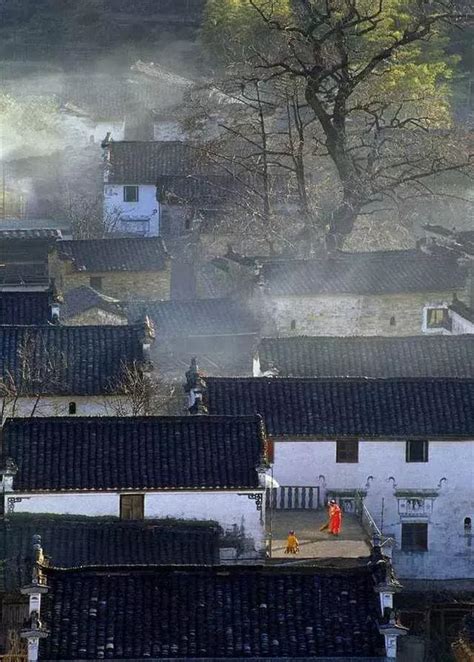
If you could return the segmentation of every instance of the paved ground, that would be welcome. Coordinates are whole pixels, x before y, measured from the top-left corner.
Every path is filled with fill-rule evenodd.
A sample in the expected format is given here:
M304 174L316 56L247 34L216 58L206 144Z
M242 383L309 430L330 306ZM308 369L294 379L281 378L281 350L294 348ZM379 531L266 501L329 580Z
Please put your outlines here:
M342 530L340 536L334 537L325 531L319 532L319 527L327 521L327 516L325 510L315 511L301 511L280 510L280 511L267 512L268 533L272 532L271 558L301 559L308 558L355 558L368 556L370 551L366 535L359 522L355 516L347 514L343 516ZM300 544L300 551L298 555L285 555L286 539L290 529L294 529Z

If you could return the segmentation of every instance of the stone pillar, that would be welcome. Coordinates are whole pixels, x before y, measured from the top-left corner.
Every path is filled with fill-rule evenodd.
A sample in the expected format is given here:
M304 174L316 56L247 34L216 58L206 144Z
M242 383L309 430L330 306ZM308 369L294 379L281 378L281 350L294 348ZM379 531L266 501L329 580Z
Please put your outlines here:
M397 655L397 641L399 636L404 636L408 633L408 629L396 622L393 611L389 623L383 625L379 625L379 632L384 636L385 642L386 657L389 659L396 659Z

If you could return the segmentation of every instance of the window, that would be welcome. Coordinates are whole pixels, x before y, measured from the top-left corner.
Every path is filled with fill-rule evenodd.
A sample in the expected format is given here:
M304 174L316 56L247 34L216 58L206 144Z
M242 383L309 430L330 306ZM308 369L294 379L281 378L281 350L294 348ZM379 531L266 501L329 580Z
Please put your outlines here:
M401 547L403 551L428 551L428 523L402 523L402 540Z
M75 415L77 411L77 407L75 402L70 402L68 407L69 415Z
M428 462L428 441L424 440L410 440L406 442L406 462Z
M390 326L396 326L396 320L395 316L391 316L390 319Z
M96 290L101 290L102 288L102 277L90 277L89 281L90 285L90 287Z
M120 495L120 517L127 520L134 519L144 519L144 495Z
M358 463L358 450L359 444L358 440L345 440L341 441L336 441L336 463Z
M436 308L428 308L426 312L427 316L426 320L427 324L427 328L449 328L449 321L448 312L447 308L441 307Z
M296 330L296 320L292 319L294 320L291 320L290 327L291 330Z
M470 517L465 517L464 520L464 531L466 534L470 534L472 531L472 521Z
M134 202L138 202L139 198L139 195L138 186L124 186L123 189L123 198L124 202L132 203Z

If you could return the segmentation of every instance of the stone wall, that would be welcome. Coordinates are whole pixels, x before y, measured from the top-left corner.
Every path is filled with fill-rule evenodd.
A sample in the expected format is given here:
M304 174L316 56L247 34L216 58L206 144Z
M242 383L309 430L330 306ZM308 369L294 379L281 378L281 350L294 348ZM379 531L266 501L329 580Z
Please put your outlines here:
M105 311L99 308L91 308L76 316L65 319L61 318L61 325L77 326L98 325L127 325L127 320L125 316L121 316Z
M270 297L257 295L254 300L254 306L257 311L265 310L265 335L277 334L281 336L302 335L332 335L336 336L359 335L405 336L422 334L423 309L426 304L436 304L450 302L453 292L427 292L372 296L338 295Z
M63 293L78 287L91 285L91 278L100 277L102 281L100 291L106 295L122 301L138 299L155 300L161 299L168 300L170 296L171 264L169 260L165 270L149 272L116 271L100 272L75 272L70 262L60 261L54 253L49 256L49 269L51 277L55 279L56 287Z

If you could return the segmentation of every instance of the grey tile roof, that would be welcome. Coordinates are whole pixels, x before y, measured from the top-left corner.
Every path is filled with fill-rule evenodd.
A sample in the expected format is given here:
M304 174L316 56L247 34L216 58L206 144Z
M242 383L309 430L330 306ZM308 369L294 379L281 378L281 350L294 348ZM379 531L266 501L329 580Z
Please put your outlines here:
M356 436L364 437L436 437L451 436L472 437L474 433L474 379L411 379L323 378L226 378L206 377L206 402L210 414L227 415L244 415L261 414L270 435Z
M120 392L119 383L121 379L124 364L140 363L144 361L142 338L143 340L143 325L127 326L59 326L0 326L0 375L4 378L10 374L20 395L105 395Z
M148 315L153 321L157 334L162 337L207 336L232 335L242 333L255 333L259 330L257 323L250 311L240 301L227 298L216 299L173 300L169 301L139 301L131 302L128 306L128 314L131 322L142 320L144 315Z
M80 490L145 489L254 488L258 487L258 477L255 469L264 453L264 433L260 417L220 417L207 416L151 417L84 417L15 419L8 421L4 428L3 455L13 458L18 467L14 482L14 490Z
M237 567L179 570L153 568L99 571L75 571L47 570L47 581L50 588L42 603L42 619L51 634L40 643L40 659L56 660L95 659L103 657L114 659L183 659L246 658L295 659L302 658L375 656L383 653L383 640L378 632L379 602L371 575L367 569L353 569L344 573L314 568L300 569L248 567Z
M61 308L60 319L70 319L92 308L98 308L118 316L125 318L125 314L118 300L112 298L103 294L88 286L83 286L66 291L64 295L64 302ZM139 321L137 316L136 321Z
M30 582L33 563L32 538L37 535L41 535L41 544L51 566L67 568L101 565L134 565L155 564L178 565L183 564L210 565L219 562L219 529L216 523L173 520L150 519L139 521L126 521L110 517L91 517L67 515L31 514L16 514L0 522L0 554L5 563L0 570L0 591L13 590Z
M61 238L62 235L60 229L46 228L25 228L21 229L0 229L0 240L36 239L44 239L56 241Z
M0 291L0 325L28 325L47 324L51 317L50 302L51 295L49 291L26 292L6 291Z
M370 337L313 337L265 338L259 343L258 352L262 372L275 368L279 376L286 377L437 377L467 377L474 378L474 335L459 336Z
M110 157L108 183L113 184L150 184L157 185L159 178L163 176L181 176L192 175L196 177L206 171L210 173L212 169L209 164L205 165L201 152L190 144L178 141L112 141L108 147Z
M61 241L57 246L59 257L72 261L74 268L78 271L90 271L96 273L114 271L161 271L166 269L168 264L168 254L161 238L157 237L139 237L135 238L122 237L118 238Z
M392 294L408 292L450 292L463 287L465 283L465 274L458 265L455 258L448 255L432 256L417 250L398 250L394 251L378 251L362 253L348 253L340 252L328 257L310 260L273 260L264 263L262 269L264 289L268 294L278 296L300 296L332 294Z

